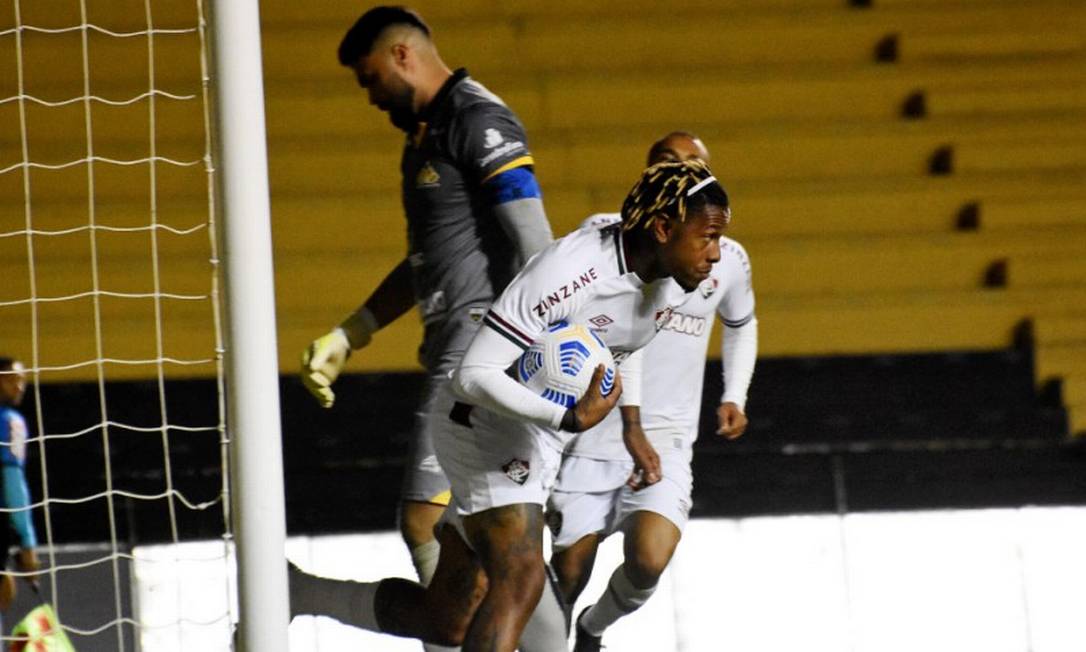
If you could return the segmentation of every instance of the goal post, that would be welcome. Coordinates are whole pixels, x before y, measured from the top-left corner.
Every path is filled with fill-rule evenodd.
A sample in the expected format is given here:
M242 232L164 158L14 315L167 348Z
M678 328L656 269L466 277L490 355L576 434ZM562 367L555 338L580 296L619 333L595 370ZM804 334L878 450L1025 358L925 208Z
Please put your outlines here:
M259 15L257 0L213 0L211 8L211 47L216 114L216 147L222 218L220 224L226 314L227 408L233 493L231 501L237 543L239 615L237 647L241 651L286 652L288 645L289 604L285 558L285 515L279 407L275 311Z

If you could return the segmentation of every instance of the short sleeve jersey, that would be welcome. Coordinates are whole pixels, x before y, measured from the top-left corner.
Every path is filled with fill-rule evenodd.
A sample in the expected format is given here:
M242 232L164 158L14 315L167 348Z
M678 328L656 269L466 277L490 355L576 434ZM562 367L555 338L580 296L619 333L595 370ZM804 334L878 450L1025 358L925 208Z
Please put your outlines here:
M430 372L442 372L454 368L474 335L487 306L514 276L518 264L515 247L492 214L490 197L482 184L503 171L533 164L522 124L502 100L468 76L465 70L456 70L425 110L418 133L409 135L401 159L402 199L408 226L408 258L412 268L414 287L425 330L420 353L420 361ZM472 318L463 318L466 310Z
M523 349L527 349L535 338L550 325L561 320L585 324L603 339L619 363L631 353L644 347L669 320L673 309L686 299L687 294L669 278L646 283L627 267L621 232L617 225L588 225L565 236L534 257L494 303L484 320L485 324Z
M721 260L713 266L712 272L684 302L673 310L659 333L643 351L641 423L650 441L657 448L673 445L673 438L678 435L691 445L697 434L704 378L704 368L714 312L726 326L739 327L753 320L755 305L749 257L742 245L726 236L720 239ZM616 412L588 436L578 436L571 444L569 451L572 455L613 460L630 459L621 439L620 416ZM605 223L608 214L591 217L589 222Z
M7 466L14 466L23 467L26 459L27 429L25 421L18 411L8 406L0 406L0 464Z

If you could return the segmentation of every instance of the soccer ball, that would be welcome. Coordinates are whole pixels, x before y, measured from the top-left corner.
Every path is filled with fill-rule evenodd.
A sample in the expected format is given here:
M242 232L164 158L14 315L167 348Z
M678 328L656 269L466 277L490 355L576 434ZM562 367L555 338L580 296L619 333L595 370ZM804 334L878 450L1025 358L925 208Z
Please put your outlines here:
M615 364L611 353L601 338L586 326L560 321L549 326L547 332L540 336L518 360L515 369L516 378L522 384L547 399L570 409L586 392L596 367L600 364L605 364L605 370L600 392L605 396L613 390L615 378Z

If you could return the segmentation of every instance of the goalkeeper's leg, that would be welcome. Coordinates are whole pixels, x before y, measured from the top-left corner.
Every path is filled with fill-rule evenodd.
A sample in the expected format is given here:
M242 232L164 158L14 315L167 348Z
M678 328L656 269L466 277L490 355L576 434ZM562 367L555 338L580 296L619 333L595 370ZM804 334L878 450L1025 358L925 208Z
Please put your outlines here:
M447 427L449 406L445 393L448 381L445 376L437 375L428 378L421 397L421 405L416 413L404 473L399 516L401 534L409 550L421 584L427 585L435 570L440 549L434 534L435 528L451 497L450 484L437 458L433 442L437 429Z
M438 537L441 547L441 557L429 587L400 578L388 578L375 582L357 582L317 577L303 572L292 566L290 572L291 615L323 615L366 630L404 637L416 638L435 644L449 646L459 645L474 613L485 592L485 579L475 558L453 527L445 526L439 530Z

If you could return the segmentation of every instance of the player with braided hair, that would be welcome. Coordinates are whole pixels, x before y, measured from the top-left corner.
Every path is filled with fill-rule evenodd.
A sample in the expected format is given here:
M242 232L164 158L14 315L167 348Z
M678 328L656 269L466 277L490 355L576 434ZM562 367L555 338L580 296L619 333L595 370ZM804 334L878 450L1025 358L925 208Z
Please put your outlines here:
M548 325L560 320L589 324L609 346L619 366L622 392L617 401L624 412L640 404L640 356L639 352L706 277L720 256L719 241L727 222L727 196L703 161L658 163L644 171L623 204L621 225L588 226L562 238L534 258L494 303L453 379L453 388L465 403L476 407L461 429L447 432L434 443L452 485L454 507L467 542L477 553L489 587L468 631L500 642L498 649L511 650L545 583L542 550L543 508L559 466L562 449L574 434L603 420L615 399L599 395L598 380L572 409L542 399L503 373ZM510 478L502 469L512 460L522 461L529 477Z
M645 369L653 370L645 379L641 408L623 410L621 421L613 414L593 430L579 434L566 449L558 481L549 499L547 514L555 552L551 560L570 608L586 585L600 540L614 532L624 531L624 561L612 574L606 592L577 618L575 652L598 652L604 629L641 606L651 597L679 542L692 504L692 445L697 436L706 353L714 312L723 320L724 393L717 411L719 420L717 433L730 439L741 436L748 422L743 410L757 352L757 332L749 259L739 242L720 237L721 260L713 266L712 273L669 318L658 336L643 351ZM596 215L588 221L597 224L622 223L625 228L640 228L638 206L651 213L672 196L680 196L675 209L681 211L690 179L671 179L677 190L661 192L661 182L643 189L639 205L621 215ZM708 160L708 153L696 136L675 131L654 144L649 154L649 163L671 160Z
M445 516L461 537L443 544L436 573L428 588L396 577L373 583L340 582L337 591L344 605L352 605L352 624L402 636L418 637L448 645L462 644L464 650L521 650L547 652L566 650L565 619L532 615L547 583L542 550L543 508L559 468L563 448L574 434L598 424L617 403L626 411L640 405L640 351L708 276L720 256L719 242L727 221L727 196L704 162L662 162L644 171L623 206L624 224L588 225L556 241L533 258L493 303L452 378L451 392L441 398L455 427L438 429L433 443L452 488L452 500ZM569 409L544 399L505 374L508 368L549 325L560 320L589 324L609 346L620 368L614 390L605 397L600 391L601 367L583 398ZM305 587L292 581L292 597L304 597Z

